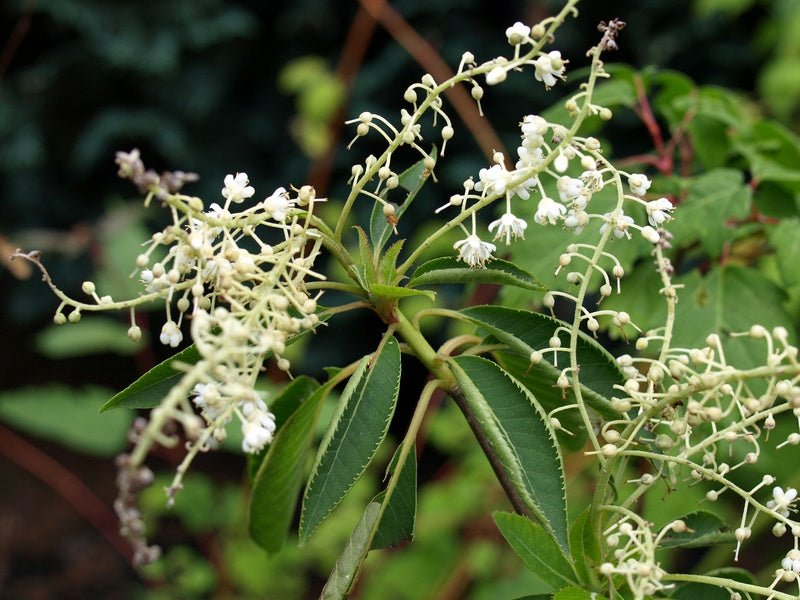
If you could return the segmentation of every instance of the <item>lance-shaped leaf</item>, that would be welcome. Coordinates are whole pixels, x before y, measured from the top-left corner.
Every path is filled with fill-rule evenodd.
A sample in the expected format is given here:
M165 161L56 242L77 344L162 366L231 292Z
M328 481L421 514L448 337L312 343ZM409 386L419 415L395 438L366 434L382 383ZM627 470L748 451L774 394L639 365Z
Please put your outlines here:
M396 484L385 508L370 549L380 549L396 545L404 541L413 539L415 525L417 496L417 470L415 445L412 445L400 472ZM402 450L402 446L397 449L386 474L395 473L397 460ZM374 497L373 502L384 503L385 490Z
M554 594L552 600L606 600L606 598L600 595L595 592L591 592L587 590L573 586L568 587L558 591Z
M400 354L398 342L393 338L389 338L374 355L364 358L349 381L340 399L340 406L322 442L304 498L300 526L300 539L303 544L337 505L366 468L385 436L394 411L399 391L400 375Z
M526 517L511 513L497 511L493 513L493 518L497 527L513 550L517 553L529 569L556 590L568 586L577 584L577 577L574 569L550 534L539 525Z
M530 357L533 351L548 348L548 341L560 326L569 328L568 324L551 317L534 312L495 306L477 306L462 310L461 314L490 333L501 342L506 344L515 352L526 358ZM591 337L580 332L577 347L577 359L580 369L581 391L586 403L603 416L613 418L619 415L610 408L610 398L615 394L614 385L622 385L624 381L622 374L613 356ZM542 381L541 375L536 378L542 385L553 385L560 373L569 363L563 354L557 366L553 364L553 353L545 353L545 358L537 366L537 372L547 377Z
M327 385L315 390L291 415L277 433L255 475L248 510L250 535L257 543L269 552L274 552L280 549L290 527L299 493L308 452L312 442L320 407L331 387Z
M500 259L494 259L483 268L477 269L467 267L455 257L442 257L426 262L418 267L408 284L409 288L423 285L440 284L483 283L513 286L536 291L542 291L547 288L532 274L518 267L513 263Z
M184 373L175 369L173 365L177 362L188 364L195 364L200 358L199 353L193 343L185 349L155 366L109 400L100 409L100 413L115 408L152 408L159 405L170 390L183 377Z
M562 457L549 421L531 393L497 365L483 358L472 356L459 356L450 363L460 389L473 416L473 427L478 427L498 458L507 477L526 506L540 521L565 554L569 555L566 504Z
M320 596L320 600L342 600L346 598L354 582L361 565L369 551L371 542L380 517L381 503L371 500L362 516L348 540L341 554L337 560Z

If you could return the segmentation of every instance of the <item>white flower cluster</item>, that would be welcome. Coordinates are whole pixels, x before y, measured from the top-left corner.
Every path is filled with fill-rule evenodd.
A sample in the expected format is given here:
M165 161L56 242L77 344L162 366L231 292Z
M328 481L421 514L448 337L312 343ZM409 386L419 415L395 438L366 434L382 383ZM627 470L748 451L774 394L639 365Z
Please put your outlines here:
M630 230L639 230L643 237L654 244L661 240L660 227L671 219L672 203L666 198L647 200L643 198L652 183L645 175L636 173L628 175L629 194L622 194L623 200L644 206L649 224L640 226L620 208L604 214L591 214L587 208L594 194L608 185L620 185L620 173L603 159L599 141L592 137L584 138L575 136L565 143L568 133L565 127L551 123L536 115L527 115L521 122L521 143L517 150L518 159L513 169L506 169L506 158L500 153L495 153L493 166L479 170L477 183L469 179L464 184L464 193L455 195L441 210L449 206L460 206L462 213L478 202L505 197L506 209L501 218L491 223L489 229L494 235L494 240L503 239L508 244L514 239L523 238L528 222L512 213L512 200L528 200L536 191L541 195L532 221L540 225L560 225L576 233L582 232L592 218L602 221L599 231L602 236L609 229L615 238L630 238ZM491 258L496 246L479 239L474 218L472 229L463 228L468 237L455 245L459 258L471 267L481 267ZM543 177L551 178L558 195L557 200L549 196L542 182ZM573 163L579 163L582 171L577 178L566 174Z

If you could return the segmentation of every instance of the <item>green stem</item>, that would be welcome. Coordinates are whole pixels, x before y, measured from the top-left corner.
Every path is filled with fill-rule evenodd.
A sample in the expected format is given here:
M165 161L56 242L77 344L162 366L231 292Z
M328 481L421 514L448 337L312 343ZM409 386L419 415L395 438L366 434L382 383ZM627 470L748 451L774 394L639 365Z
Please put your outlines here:
M798 596L784 593L766 587L744 583L732 579L708 576L687 574L665 574L663 580L681 581L705 584L720 588L729 588L734 590L766 596L769 596L776 600L797 600Z

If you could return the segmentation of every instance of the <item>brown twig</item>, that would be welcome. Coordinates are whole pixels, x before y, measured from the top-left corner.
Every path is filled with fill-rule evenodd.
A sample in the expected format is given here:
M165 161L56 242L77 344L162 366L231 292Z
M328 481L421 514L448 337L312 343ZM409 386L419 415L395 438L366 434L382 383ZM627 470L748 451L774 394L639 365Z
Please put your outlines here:
M362 5L357 12L348 31L336 69L336 75L345 88L345 99L332 119L329 128L331 142L327 150L313 162L309 170L307 181L322 195L327 195L326 191L330 180L333 162L338 141L341 137L343 129L347 104L346 100L352 87L353 82L362 64L375 29L376 21Z
M17 465L37 478L54 491L101 534L116 551L129 563L132 557L131 550L117 531L117 520L109 507L72 472L33 445L4 426L0 425L0 452Z
M35 0L28 0L22 7L23 12L18 19L14 28L6 42L0 55L0 80L4 76L12 61L21 43L29 29L35 4Z
M436 50L385 0L360 0L361 6L365 8L375 20L379 22L422 68L432 75L438 83L453 77L454 73ZM481 118L474 102L465 87L455 86L445 91L445 95L478 144L486 158L491 162L494 151L499 151L508 157L508 153L496 132L486 120Z

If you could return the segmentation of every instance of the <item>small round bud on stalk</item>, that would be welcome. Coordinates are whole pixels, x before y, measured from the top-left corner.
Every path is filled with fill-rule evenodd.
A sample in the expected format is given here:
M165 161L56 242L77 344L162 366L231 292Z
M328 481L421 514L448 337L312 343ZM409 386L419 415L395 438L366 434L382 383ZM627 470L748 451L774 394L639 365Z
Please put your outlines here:
M94 283L90 281L85 281L82 285L82 290L85 294L90 295L91 295L95 294L96 288Z

